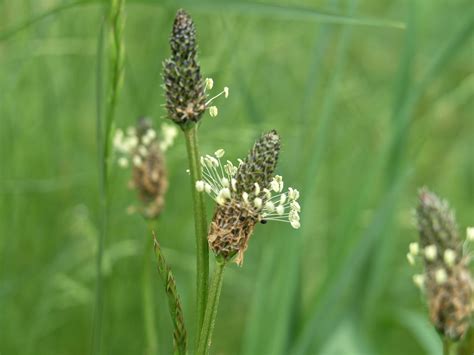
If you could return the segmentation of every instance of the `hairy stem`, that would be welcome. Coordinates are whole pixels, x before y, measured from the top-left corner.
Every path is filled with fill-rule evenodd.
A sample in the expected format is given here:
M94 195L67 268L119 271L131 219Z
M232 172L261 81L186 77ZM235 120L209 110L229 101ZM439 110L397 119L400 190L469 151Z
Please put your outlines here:
M199 339L196 355L206 355L211 344L212 336L216 318L220 295L222 286L224 269L226 264L221 261L217 261L216 265L210 286L206 309L202 328Z
M152 258L152 253L153 241L150 237L153 231L156 232L157 222L156 220L150 220L148 223L148 232L146 238L143 258L144 264L142 284L143 300L143 316L146 338L146 355L156 355L158 350L158 344L156 327L153 282L152 283L153 277L152 271L156 268Z
M207 298L209 267L208 254L209 256L207 237L207 225L206 212L204 200L204 195L197 192L195 187L196 181L203 179L198 148L197 131L197 127L194 123L192 126L184 129L191 179L191 187L193 199L194 211L195 230L197 251L197 298L196 302L197 306L197 326L196 334L200 334L203 321Z

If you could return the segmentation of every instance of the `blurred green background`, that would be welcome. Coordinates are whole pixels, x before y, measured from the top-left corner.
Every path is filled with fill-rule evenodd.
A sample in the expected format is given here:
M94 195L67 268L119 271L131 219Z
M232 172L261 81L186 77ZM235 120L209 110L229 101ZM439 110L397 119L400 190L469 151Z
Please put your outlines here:
M407 244L418 237L411 216L418 187L425 185L449 200L456 211L462 235L467 225L474 224L474 87L473 4L470 0L394 1L313 0L231 1L127 1L125 34L126 56L125 78L117 110L117 127L131 126L139 115L150 115L158 126L164 119L161 61L170 54L167 42L176 8L185 7L197 22L203 75L213 77L217 88L230 86L230 98L217 101L220 113L217 118L204 117L200 130L201 152L207 154L224 147L232 160L244 156L260 132L276 128L283 138L278 172L302 192L302 228L296 232L288 224L274 223L258 226L248 249L243 267L231 266L226 274L213 344L213 354L365 354L441 354L440 341L428 322L423 300L410 278L415 271L406 264ZM101 1L5 0L0 1L0 354L86 354L90 351L95 297L95 256L100 223L98 156L96 140L97 78L106 75L97 67L101 24L108 7ZM105 273L104 354L144 354L145 340L142 316L141 279L147 227L140 216L126 214L127 207L135 202L135 194L127 188L129 173L118 168L113 170L110 228L106 242ZM191 203L183 136L167 153L170 187L157 236L175 273L189 331L194 335L194 241ZM156 299L160 354L172 353L171 325L161 282L156 276Z

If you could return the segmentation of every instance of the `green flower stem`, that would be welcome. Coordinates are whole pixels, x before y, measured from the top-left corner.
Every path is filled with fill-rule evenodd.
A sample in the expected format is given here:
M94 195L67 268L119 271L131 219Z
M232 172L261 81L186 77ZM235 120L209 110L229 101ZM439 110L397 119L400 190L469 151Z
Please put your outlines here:
M155 312L154 297L153 286L154 272L151 272L155 270L155 265L153 257L153 240L151 237L153 230L156 234L157 220L148 220L148 232L146 236L143 258L144 264L142 284L143 300L143 316L146 338L146 355L156 355L158 350L158 344L156 327Z
M456 344L451 341L446 337L443 337L442 341L443 343L443 355L456 355L457 353L456 348Z
M196 334L200 334L203 321L206 304L208 287L209 267L207 233L207 222L204 195L197 192L195 186L197 181L202 179L202 173L198 148L197 131L197 125L194 124L184 129L191 179L191 186L194 208L194 214L197 254L197 328Z
M198 355L206 355L210 346L216 317L222 285L223 279L223 274L226 263L222 261L216 261L216 265L210 287L206 310L204 318L204 322L202 328L199 339L198 346L196 353Z

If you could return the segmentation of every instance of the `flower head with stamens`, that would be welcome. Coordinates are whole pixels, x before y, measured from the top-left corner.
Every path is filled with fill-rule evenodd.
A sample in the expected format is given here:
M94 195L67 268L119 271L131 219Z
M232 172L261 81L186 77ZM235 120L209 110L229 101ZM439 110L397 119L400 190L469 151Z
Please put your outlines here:
M214 85L214 81L209 78L203 80L197 54L198 47L197 42L195 25L190 15L185 10L179 9L176 14L170 39L171 56L163 62L163 75L166 100L166 106L169 118L183 128L199 121L206 110L209 109L211 116L215 117L217 114L217 108L210 105L213 100L223 94L227 99L229 91L227 87L220 93L209 99L207 91L212 89Z
M146 218L154 218L158 217L164 206L164 198L168 185L167 175L164 157L164 152L172 145L177 133L176 127L166 124L162 124L161 131L157 132L152 127L150 120L141 117L135 127L129 127L125 133L121 130L117 128L114 139L114 147L119 156L117 160L119 166L125 168L132 165L132 178L129 185L137 191L142 204L139 208L132 207L131 211L138 209Z
M436 328L443 336L452 340L457 340L463 337L469 327L470 320L473 310L474 284L468 268L469 261L469 253L465 250L469 242L469 237L464 244L458 234L458 230L454 215L447 202L440 199L433 193L424 188L419 192L419 204L416 210L416 214L420 238L419 243L411 243L407 257L410 264L415 265L417 260L422 261L423 274L417 274L413 280L425 293L429 307L431 321Z
M299 191L290 187L284 192L284 184L282 176L274 175L280 149L280 139L276 131L271 131L259 137L244 162L240 159L237 165L228 160L222 161L225 154L224 149L220 149L213 154L201 157L201 163L203 170L203 180L197 181L196 186L197 191L208 193L216 202L217 206L209 232L209 245L216 255L230 261L236 255L236 263L240 265L243 260L243 255L247 247L248 240L258 222L276 221L289 222L294 229L300 228L300 206L298 202Z

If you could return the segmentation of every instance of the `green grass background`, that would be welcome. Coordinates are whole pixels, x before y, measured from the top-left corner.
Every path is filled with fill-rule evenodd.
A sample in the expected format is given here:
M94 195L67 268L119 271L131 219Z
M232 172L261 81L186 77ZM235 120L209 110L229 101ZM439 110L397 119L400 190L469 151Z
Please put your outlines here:
M260 132L275 128L283 136L278 172L302 192L302 229L295 231L285 224L271 223L257 227L241 269L233 265L226 273L213 344L213 354L350 354L441 354L440 341L428 322L422 298L410 280L413 270L406 263L407 244L417 238L411 214L418 187L426 185L452 202L463 234L467 225L474 225L474 165L473 48L474 8L469 0L396 1L312 0L233 1L126 1L126 73L117 111L117 126L133 125L139 115L148 115L160 124L164 115L160 64L169 53L167 42L175 10L182 6L189 10L197 25L203 74L214 78L216 87L230 86L230 98L218 101L220 113L217 118L204 117L200 130L201 150L206 154L225 147L229 158L243 157ZM90 351L94 308L95 258L100 222L98 155L96 135L98 76L105 80L105 72L97 69L100 26L107 8L102 1L0 0L0 354L86 354ZM145 344L141 303L141 277L147 229L140 216L126 214L126 207L135 202L134 193L127 189L128 172L114 168L112 175L111 217L104 262L105 281L104 354L142 354ZM194 242L190 189L186 172L184 141L180 136L167 155L171 185L157 235L176 277L189 330L194 335ZM156 296L160 354L172 353L171 325L161 282L156 278Z

